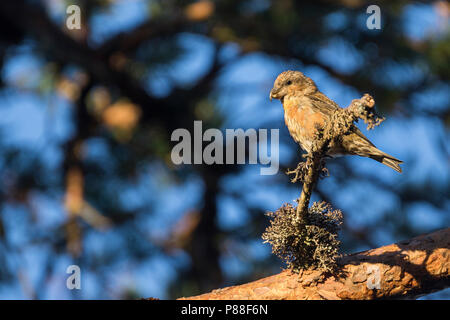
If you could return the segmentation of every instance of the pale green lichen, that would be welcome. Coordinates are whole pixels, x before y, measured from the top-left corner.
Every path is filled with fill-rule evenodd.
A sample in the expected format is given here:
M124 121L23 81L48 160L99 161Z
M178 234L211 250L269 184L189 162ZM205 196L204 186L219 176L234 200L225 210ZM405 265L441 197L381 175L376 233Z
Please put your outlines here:
M272 252L279 257L286 263L287 267L295 271L314 268L330 271L336 268L336 262L339 255L340 242L338 238L338 232L343 219L342 214L340 210L333 210L330 205L324 202L315 202L309 209L307 214L301 224L295 223L296 212L296 208L290 204L286 204L275 212L269 212L267 215L272 218L270 225L266 230L262 237L264 242L272 245Z

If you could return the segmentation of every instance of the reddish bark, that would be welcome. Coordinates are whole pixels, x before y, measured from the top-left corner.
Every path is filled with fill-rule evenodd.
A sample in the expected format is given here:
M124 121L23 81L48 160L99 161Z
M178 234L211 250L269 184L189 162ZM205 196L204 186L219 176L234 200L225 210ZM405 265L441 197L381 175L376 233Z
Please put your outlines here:
M180 299L200 300L215 299L305 299L374 299L415 298L450 286L450 227L436 232L419 236L412 239L370 250L345 256L340 261L341 268L339 272L331 275L318 270L308 270L295 274L288 270L282 271L281 273L246 284L219 289L200 295ZM379 289L376 288L377 271L379 275Z

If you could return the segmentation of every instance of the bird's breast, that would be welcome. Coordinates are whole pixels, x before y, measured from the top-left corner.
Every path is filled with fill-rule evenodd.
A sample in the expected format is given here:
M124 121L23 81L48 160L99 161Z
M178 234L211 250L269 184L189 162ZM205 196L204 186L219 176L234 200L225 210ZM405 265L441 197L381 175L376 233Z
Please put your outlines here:
M322 113L314 111L309 100L305 98L288 98L286 97L283 104L285 120L285 122L291 135L297 143L299 143L303 149L309 152L311 149L313 141L319 128L323 128L325 121L325 117Z

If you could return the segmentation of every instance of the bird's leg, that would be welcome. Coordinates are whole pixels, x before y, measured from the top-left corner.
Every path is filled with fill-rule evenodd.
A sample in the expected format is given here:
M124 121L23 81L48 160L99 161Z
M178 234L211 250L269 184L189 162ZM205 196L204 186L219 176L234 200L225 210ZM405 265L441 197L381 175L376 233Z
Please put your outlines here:
M329 172L327 168L325 167L326 163L326 158L332 158L331 156L327 155L324 156L324 157L320 159L320 161L318 169L319 173L318 178L321 179L325 178L329 176ZM307 171L313 164L313 160L312 156L308 154L306 163L304 163L305 169L305 175Z

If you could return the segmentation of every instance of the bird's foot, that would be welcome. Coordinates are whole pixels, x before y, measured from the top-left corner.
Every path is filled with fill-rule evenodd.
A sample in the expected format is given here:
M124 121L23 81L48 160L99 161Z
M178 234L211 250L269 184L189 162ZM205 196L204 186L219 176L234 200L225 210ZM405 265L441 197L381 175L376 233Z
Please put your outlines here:
M287 170L286 173L288 175L294 175L294 177L290 179L292 183L299 181L304 182L304 178L308 170L310 164L307 160L306 162L299 162L295 170Z
M322 157L320 165L319 178L321 179L325 178L329 176L329 171L325 166L325 159L323 158Z
M306 160L306 161L299 162L296 168L293 170L288 169L286 172L287 175L293 175L293 178L291 178L291 182L294 183L298 181L304 182L308 171L313 164L313 159L312 155L308 153L309 154L303 154L302 157L307 159ZM326 164L325 158L322 158L320 161L319 174L319 178L324 178L329 176L329 172L327 168L325 166L325 162ZM328 156L324 156L326 157L330 157Z

